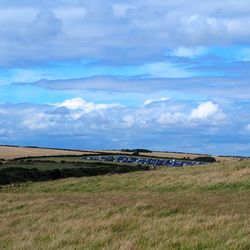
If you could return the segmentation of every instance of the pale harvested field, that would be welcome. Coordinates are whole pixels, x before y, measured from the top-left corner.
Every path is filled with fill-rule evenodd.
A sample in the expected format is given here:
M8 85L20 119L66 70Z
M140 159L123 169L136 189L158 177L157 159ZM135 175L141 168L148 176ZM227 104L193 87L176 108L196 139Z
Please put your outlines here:
M151 153L143 153L140 155L147 156L165 157L174 158L184 158L184 157L192 159L203 156L207 156L205 155L191 154L181 153L163 152L153 152ZM224 162L225 161L236 161L238 160L230 157L221 157L215 156L215 159L218 161Z
M188 250L200 250L204 249L217 250L250 250L250 161L243 160L230 163L225 162L205 166L180 168L164 168L153 171L80 178L71 178L62 180L27 184L19 187L7 187L0 189L0 249L13 250L53 249L122 250L142 250L146 249L173 250L177 249Z
M0 146L0 159L9 160L22 157L26 157L43 156L48 156L67 155L77 155L90 154L90 152L82 151L61 150L50 149L40 148L34 148L16 147Z
M180 153L164 152L160 152L154 151L156 152L148 153L140 153L140 155L145 156L166 157L175 158L179 158L190 157L188 158L193 159L200 156L201 155L193 154ZM111 153L118 153L131 155L133 153L131 152L125 152L118 150L101 150L96 152Z
M176 158L176 159L180 158L184 158L184 157L192 159L202 156L207 156L205 155L193 154L183 153L165 152L159 152L155 151L151 153L141 153L139 154L143 156L154 157L159 157ZM118 153L131 155L133 153L131 152L125 152L117 150L101 150L95 152L112 153ZM239 159L235 159L230 157L221 157L215 156L216 160L221 162L230 161L236 161Z
M130 155L133 153L128 152L124 152L117 150L103 150L77 151L52 149L40 148L36 148L16 147L0 146L0 159L9 160L22 157L28 157L45 156L49 156L72 155L80 155L96 153L100 152L101 153L120 154L118 153ZM178 153L164 152L153 152L151 153L142 153L139 155L145 156L152 157L159 157L178 158L176 159L181 158L188 157L191 159L193 159L200 156L201 155L193 154ZM227 161L235 161L237 160L229 157L215 157L216 159L217 160L222 162Z

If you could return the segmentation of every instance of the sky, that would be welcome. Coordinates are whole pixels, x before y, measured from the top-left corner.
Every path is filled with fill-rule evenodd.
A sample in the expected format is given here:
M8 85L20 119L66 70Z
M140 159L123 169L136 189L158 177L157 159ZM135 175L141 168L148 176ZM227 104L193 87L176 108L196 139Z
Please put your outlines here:
M0 0L0 144L81 149L101 149L146 148L153 150L204 153L219 155L250 155L250 0L206 0L202 1L190 0L104 0L39 0Z

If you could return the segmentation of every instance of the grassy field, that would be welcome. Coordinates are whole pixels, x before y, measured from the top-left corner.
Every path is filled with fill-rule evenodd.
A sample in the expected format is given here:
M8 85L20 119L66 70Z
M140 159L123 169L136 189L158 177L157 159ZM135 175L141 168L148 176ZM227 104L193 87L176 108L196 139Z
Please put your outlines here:
M75 177L94 176L107 174L124 173L139 171L144 171L151 170L155 167L142 163L140 164L133 162L134 163L122 162L106 161L90 160L82 156L86 156L86 154L80 156L70 155L65 156L61 155L53 156L28 157L10 160L0 163L0 186L4 185L13 184L18 184L31 181L44 181L55 180L64 178ZM202 160L214 160L214 158L204 159Z
M91 152L83 151L78 151L58 149L37 148L23 147L14 147L4 146L0 146L0 159L9 160L22 157L26 157L45 156L66 155L78 155L91 154Z
M245 250L250 249L250 161L243 160L230 163L218 163L210 165L181 168L166 168L152 171L79 178L72 178L46 182L24 184L19 187L3 187L0 192L0 249L127 249L240 249Z
M23 183L32 182L45 181L56 180L66 178L75 177L95 176L109 174L118 174L139 171L148 171L151 169L150 166L136 164L114 163L116 162L108 163L110 162L88 161L90 162L80 161L80 156L77 161L68 160L59 161L45 160L49 158L42 158L36 159L32 158L24 159L20 159L8 161L0 164L0 187L13 184L14 185L19 185ZM58 157L58 159L65 159L62 157ZM69 157L64 157L66 159Z

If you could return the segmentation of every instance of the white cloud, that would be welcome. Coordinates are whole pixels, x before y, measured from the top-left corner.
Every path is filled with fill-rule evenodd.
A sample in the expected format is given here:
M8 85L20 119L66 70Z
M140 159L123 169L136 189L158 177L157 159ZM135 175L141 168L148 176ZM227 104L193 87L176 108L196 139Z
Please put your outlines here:
M86 106L86 104L88 105L85 100L84 100L81 98L75 98L67 100L66 100L61 103L54 104L56 105L54 106L61 107L65 107L69 109L78 109Z
M135 117L132 115L125 115L122 119L123 124L124 122L125 127L126 127L130 128L134 126L136 121Z
M220 108L219 105L209 101L206 102L202 103L196 108L192 110L190 115L190 119L209 120L209 119L212 121L222 121L225 119L225 115L224 114Z
M190 105L178 103L171 101L165 102L157 101L152 105L146 105L135 107L120 106L116 104L98 104L87 102L81 98L73 98L58 104L53 104L45 106L23 106L16 105L17 108L7 109L5 113L1 115L0 126L2 129L9 128L15 128L17 124L21 124L22 129L33 131L42 131L48 134L53 133L67 134L72 133L77 133L85 131L96 131L100 129L106 130L111 128L114 130L124 128L133 131L137 129L145 129L154 130L167 128L183 127L183 129L193 127L197 127L205 125L211 125L220 127L220 123L224 121L225 115L217 104L210 102L206 102L201 104L196 108L192 110ZM13 119L10 117L15 117L15 123L12 123ZM7 120L10 124L6 125ZM1 127L1 121L3 125Z
M222 45L226 43L230 44L244 41L248 45L250 34L249 29L244 28L250 23L248 14L250 9L246 4L236 4L225 0L199 4L193 1L154 1L150 0L144 1L136 0L127 4L118 3L112 0L106 1L100 5L100 1L95 0L91 1L44 1L40 4L36 4L35 1L11 1L11 5L0 3L0 59L0 65L21 63L25 61L41 61L45 60L54 61L88 58L124 62L147 61L151 58L162 58L166 49L172 49L175 54L190 57L200 53L199 49L192 49L211 45ZM118 22L117 17L122 17Z
M170 99L171 98L166 97L162 97L158 99L149 99L145 100L144 105L148 105L152 103L157 102L166 101Z
M157 120L158 123L162 125L181 125L186 123L187 118L185 114L176 112L177 113L162 113Z
M160 102L156 102L152 105L129 107L124 106L98 110L94 109L87 112L80 108L86 104L80 102L72 106L75 109L69 109L64 106L50 105L11 104L0 105L0 110L6 111L0 114L0 136L2 144L33 144L47 146L68 147L66 146L89 148L113 148L136 147L142 146L155 148L159 146L163 150L167 150L171 143L176 146L175 150L187 150L193 148L203 150L207 149L204 145L212 144L216 145L216 149L220 149L220 144L223 140L227 145L243 141L244 145L246 130L239 132L239 128L245 127L248 123L247 129L250 130L250 121L246 108L246 117L244 121L235 121L229 106L225 109L213 102L208 102L197 104L197 108L193 108L193 102L184 102L171 100ZM112 138L117 138L116 145L111 142ZM226 127L224 121L222 117L226 118Z
M69 99L62 102L63 103L58 103L54 105L57 107L64 107L68 109L75 110L81 110L87 112L87 113L100 110L113 108L118 107L122 107L121 105L117 104L95 104L92 102L88 102L81 98L72 98L74 99Z
M52 116L44 113L39 112L41 113L34 113L30 114L23 120L22 125L23 126L31 130L44 130L52 128L56 123L55 117Z

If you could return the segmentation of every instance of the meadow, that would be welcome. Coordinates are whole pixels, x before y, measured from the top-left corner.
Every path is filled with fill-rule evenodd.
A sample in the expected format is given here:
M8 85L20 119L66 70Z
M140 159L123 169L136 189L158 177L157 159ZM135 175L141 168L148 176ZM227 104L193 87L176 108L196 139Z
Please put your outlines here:
M246 160L229 162L223 162L206 165L180 168L161 168L156 170L99 176L76 178L70 178L46 182L26 183L19 186L5 186L0 189L0 249L159 249L240 249L245 250L250 249L250 161Z
M7 161L1 164L0 165L0 186L11 185L19 185L23 183L54 180L72 177L95 176L100 175L131 172L138 171L146 171L151 169L151 167L146 165L136 164L128 164L112 162L86 161L81 159L81 157L69 156L60 156L51 158L49 157L32 158L32 157Z

